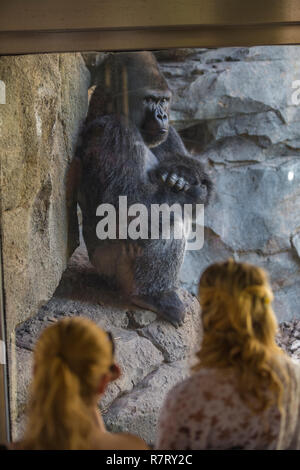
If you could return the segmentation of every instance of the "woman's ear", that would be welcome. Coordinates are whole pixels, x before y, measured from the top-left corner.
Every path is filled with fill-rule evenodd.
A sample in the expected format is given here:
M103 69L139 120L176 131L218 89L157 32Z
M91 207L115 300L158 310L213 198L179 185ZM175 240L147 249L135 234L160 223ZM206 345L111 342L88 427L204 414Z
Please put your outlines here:
M110 376L111 374L111 381L117 380L121 375L121 370L118 364L113 364L111 367Z
M121 375L121 370L118 364L113 364L109 372L103 376L101 378L97 389L97 393L102 394L104 393L109 383L113 381L118 379Z
M97 389L97 394L101 394L102 395L105 391L107 387L107 386L111 380L110 381L110 376L111 375L107 374L103 376L102 376L99 382Z

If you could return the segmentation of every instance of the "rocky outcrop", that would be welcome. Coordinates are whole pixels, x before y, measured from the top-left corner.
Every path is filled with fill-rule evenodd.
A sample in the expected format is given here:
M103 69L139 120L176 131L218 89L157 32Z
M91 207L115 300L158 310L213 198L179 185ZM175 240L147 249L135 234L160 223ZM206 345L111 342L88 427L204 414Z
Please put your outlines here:
M176 383L188 374L193 352L200 347L201 335L201 322L198 300L183 290L179 293L189 305L184 325L177 329L168 323L158 318L156 314L126 304L118 294L101 282L95 270L89 262L85 247L80 247L74 253L53 298L43 306L35 317L26 321L16 330L16 364L20 364L17 375L17 391L14 424L15 439L21 434L24 426L24 412L28 396L28 387L31 379L32 351L42 329L64 317L78 315L88 317L106 330L111 331L116 342L116 358L122 370L122 376L110 386L101 401L103 415L108 428L114 431L128 431L139 435L151 444L155 441L156 427L160 408L167 392Z
M258 264L268 270L275 293L275 310L280 321L300 317L298 295L300 284L299 238L300 216L299 206L300 202L299 178L300 172L300 107L292 104L293 82L300 77L300 49L296 46L272 46L266 47L181 50L180 54L167 55L167 51L157 53L162 70L174 92L174 99L171 116L173 124L179 130L188 148L207 164L215 185L215 197L205 212L205 242L202 250L187 253L181 275L183 285L195 293L199 276L208 264L229 257Z
M87 97L90 75L80 54L49 54L8 57L0 57L0 78L6 85L6 104L0 105L1 203L2 244L4 264L4 284L6 300L6 313L8 336L13 332L15 325L32 315L51 297L60 280L62 273L66 267L68 256L76 246L75 234L68 234L68 217L66 201L66 175L71 158L73 157L79 126L85 116L87 108Z
M300 362L300 320L294 320L290 322L282 322L280 325L280 334L278 338L278 343L292 358L296 362Z

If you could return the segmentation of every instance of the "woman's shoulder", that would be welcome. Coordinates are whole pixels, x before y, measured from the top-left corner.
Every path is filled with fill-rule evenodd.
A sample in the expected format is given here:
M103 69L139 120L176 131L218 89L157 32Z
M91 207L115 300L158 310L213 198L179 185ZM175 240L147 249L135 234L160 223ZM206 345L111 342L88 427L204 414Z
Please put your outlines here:
M199 370L195 371L188 377L182 381L176 384L168 393L166 399L168 401L172 401L176 402L180 397L187 400L187 396L196 394L198 396L205 394L207 390L214 390L218 389L223 385L230 385L232 381L231 375L226 374L219 370L214 369L210 368L200 368Z

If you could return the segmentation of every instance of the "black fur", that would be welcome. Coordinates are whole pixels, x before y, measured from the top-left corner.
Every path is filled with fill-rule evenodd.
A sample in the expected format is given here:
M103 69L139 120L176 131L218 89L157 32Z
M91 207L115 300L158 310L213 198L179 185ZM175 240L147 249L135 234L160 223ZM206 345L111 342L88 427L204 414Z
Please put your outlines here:
M201 163L196 159L189 155L179 135L168 122L169 109L166 104L160 109L160 96L171 94L152 54L148 53L132 53L130 54L116 54L109 59L110 80L108 90L104 87L104 78L100 82L93 95L85 125L81 134L77 150L76 159L81 162L81 177L78 194L78 199L83 215L83 234L91 261L100 273L115 281L120 289L128 295L135 304L155 311L175 325L181 324L184 318L185 307L177 295L178 275L183 261L186 243L186 239L130 240L98 240L96 233L96 226L100 219L96 215L96 210L100 203L109 203L118 208L119 195L127 196L128 206L135 203L142 203L150 210L151 204L173 203L187 204L207 203L213 186ZM124 113L122 109L124 95L119 81L115 86L117 71L126 70L130 97L126 101L134 104ZM149 103L143 96L147 91L150 86L151 95L155 94L155 86L158 94L157 102L155 96L151 102L151 108L155 115L152 121ZM151 131L151 143L145 139L145 128ZM162 126L169 132L161 132Z

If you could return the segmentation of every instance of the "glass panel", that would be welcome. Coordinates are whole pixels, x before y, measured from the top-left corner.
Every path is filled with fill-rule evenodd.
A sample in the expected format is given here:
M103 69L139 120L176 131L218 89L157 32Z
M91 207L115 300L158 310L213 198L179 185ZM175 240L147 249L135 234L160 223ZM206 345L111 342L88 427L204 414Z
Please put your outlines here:
M300 140L299 135L300 105L300 46L266 46L208 49L182 49L137 53L44 54L0 57L0 126L3 259L10 391L12 439L19 439L24 429L24 418L32 369L32 351L40 332L60 319L71 316L88 317L113 334L122 376L109 386L100 404L108 429L136 433L152 445L155 439L157 418L166 393L176 383L188 375L194 352L201 344L201 314L196 296L199 277L208 264L229 258L254 263L268 270L275 295L274 308L284 335L280 342L296 360L300 361L300 316L299 309L300 265ZM193 229L196 235L188 250L182 240L136 238L141 230L148 234L148 213L137 222L140 212L127 212L118 205L117 215L130 217L124 222L114 218L114 214L96 211L100 204L124 204L120 196L127 197L128 208L139 202L149 211L151 204L197 202L204 207L204 229L202 208ZM131 227L131 238L100 240L104 230Z

